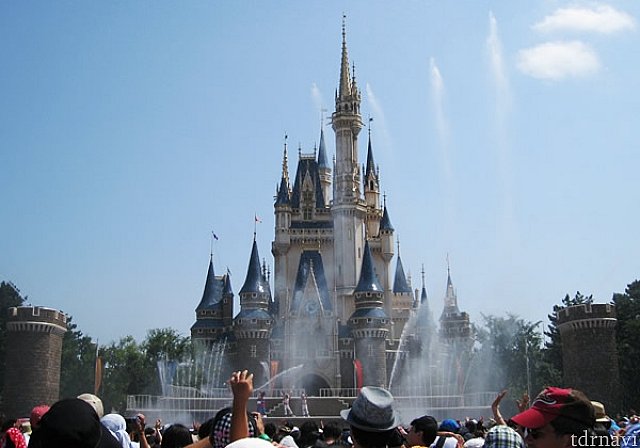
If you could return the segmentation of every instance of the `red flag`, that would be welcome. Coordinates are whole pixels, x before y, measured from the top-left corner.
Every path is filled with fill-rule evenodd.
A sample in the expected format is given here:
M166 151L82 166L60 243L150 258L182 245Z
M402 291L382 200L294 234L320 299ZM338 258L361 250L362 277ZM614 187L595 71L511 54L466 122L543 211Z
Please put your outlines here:
M358 358L353 361L355 371L356 385L356 389L360 390L362 388L363 384L363 367L361 362Z

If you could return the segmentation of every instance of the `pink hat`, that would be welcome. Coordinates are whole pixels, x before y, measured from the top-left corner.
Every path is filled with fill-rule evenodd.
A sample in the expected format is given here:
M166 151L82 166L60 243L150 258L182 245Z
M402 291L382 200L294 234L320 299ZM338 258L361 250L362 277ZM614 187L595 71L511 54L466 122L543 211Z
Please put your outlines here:
M34 407L31 412L29 421L32 428L35 428L38 424L43 415L51 408L47 405L39 405L35 407Z

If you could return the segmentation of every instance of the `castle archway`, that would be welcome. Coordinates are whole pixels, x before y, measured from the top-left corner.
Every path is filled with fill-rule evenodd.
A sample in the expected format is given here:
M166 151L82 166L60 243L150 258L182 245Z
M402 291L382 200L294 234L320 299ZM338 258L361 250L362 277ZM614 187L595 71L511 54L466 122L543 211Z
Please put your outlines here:
M304 389L308 396L320 396L320 388L330 388L330 386L326 380L322 376L315 374L307 374L300 379L300 387Z

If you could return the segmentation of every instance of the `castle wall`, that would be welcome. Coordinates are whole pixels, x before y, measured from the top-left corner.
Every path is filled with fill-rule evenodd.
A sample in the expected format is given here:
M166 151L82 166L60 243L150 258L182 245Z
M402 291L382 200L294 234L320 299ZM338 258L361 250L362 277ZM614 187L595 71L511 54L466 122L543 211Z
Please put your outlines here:
M63 336L67 329L66 325L67 317L60 311L42 307L11 307L8 311L5 382L4 387L3 410L7 416L19 418L30 415L31 408L40 404L52 404L59 399L61 358Z
M620 409L621 403L618 360L616 341L616 328L617 322L615 308L612 304L583 304L560 309L557 314L559 331L561 335L563 363L563 377L565 386L575 388L582 391L592 400L603 402L608 413L612 415Z

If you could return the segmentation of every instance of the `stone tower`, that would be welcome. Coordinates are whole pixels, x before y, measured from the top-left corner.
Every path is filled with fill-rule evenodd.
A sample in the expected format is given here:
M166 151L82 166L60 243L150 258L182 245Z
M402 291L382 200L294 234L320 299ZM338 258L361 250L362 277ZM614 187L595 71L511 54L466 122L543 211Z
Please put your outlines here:
M558 324L562 342L563 374L564 386L581 390L592 400L602 402L611 416L621 409L621 402L618 361L616 342L616 328L617 322L615 310L615 306L611 304L594 304L588 303L562 308L557 312Z
M40 404L52 404L59 399L61 358L63 336L67 329L67 316L60 311L48 308L23 306L8 308L6 363L4 394L4 410L6 415L18 417L28 415L33 407Z
M267 362L270 358L270 340L272 328L274 321L271 313L271 294L270 287L265 274L261 268L257 245L254 237L246 278L239 294L241 310L235 318L233 324L233 331L237 343L237 368L247 369L254 373L254 380L258 385L268 380L264 371L262 362Z
M355 291L355 311L348 320L351 327L355 344L355 358L362 373L362 382L358 386L377 386L386 387L387 381L386 349L385 344L388 337L389 316L384 312L383 292L374 269L369 243L365 243L363 262L359 281Z

